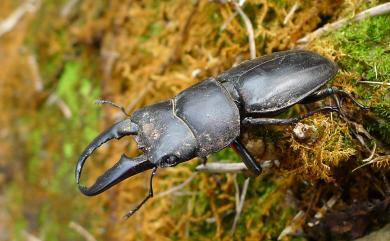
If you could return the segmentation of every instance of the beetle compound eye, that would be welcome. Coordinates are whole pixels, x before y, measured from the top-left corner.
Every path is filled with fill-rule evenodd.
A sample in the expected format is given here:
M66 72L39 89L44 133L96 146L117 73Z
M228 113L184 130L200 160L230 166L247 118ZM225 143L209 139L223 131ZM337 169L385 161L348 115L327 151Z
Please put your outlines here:
M174 166L178 164L178 158L174 155L167 155L162 158L160 163L160 167L170 167Z

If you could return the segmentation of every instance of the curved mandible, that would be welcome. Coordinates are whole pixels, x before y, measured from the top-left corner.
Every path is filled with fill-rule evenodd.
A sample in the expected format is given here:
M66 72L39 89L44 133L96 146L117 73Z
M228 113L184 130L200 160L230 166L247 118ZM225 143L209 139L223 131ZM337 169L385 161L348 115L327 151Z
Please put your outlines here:
M142 155L133 159L123 155L119 161L111 168L101 176L97 180L94 185L89 188L80 185L80 178L83 167L88 157L99 147L106 142L112 139L119 139L127 135L135 135L138 131L138 126L129 119L125 119L113 125L112 127L105 131L93 140L84 151L78 160L75 173L75 177L81 191L86 195L96 195L104 191L110 187L129 177L145 170L153 168L152 163L147 160L145 156Z
M96 180L96 182L90 187L86 187L79 184L79 188L82 193L88 196L93 196L103 192L111 187L127 178L139 173L153 168L155 166L151 162L147 160L145 155L141 155L135 158L130 158L125 155L122 155L119 161L112 167Z

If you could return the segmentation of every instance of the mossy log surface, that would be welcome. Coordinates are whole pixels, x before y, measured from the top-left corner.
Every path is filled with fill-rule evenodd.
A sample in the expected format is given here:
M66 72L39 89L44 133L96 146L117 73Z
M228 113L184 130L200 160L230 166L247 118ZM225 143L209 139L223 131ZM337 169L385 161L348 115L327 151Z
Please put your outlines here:
M232 4L221 1L195 0L98 1L94 0L29 0L35 7L29 8L8 32L0 36L0 175L0 240L134 240L278 240L352 240L378 229L390 221L390 15L374 17L325 34L300 47L319 53L335 61L339 67L338 75L328 84L344 89L371 109L363 111L348 101L343 102L344 117L333 114L318 114L292 126L270 126L244 129L241 138L259 162L278 159L280 165L255 178L251 178L243 209L235 233L231 233L235 215L237 198L246 178L246 174L222 174L194 173L198 160L158 171L154 184L156 196L129 220L123 221L121 217L147 194L149 173L137 175L94 198L86 198L78 191L74 178L75 163L83 148L101 131L124 117L117 109L93 104L96 99L109 100L124 106L130 114L139 108L171 97L193 84L215 75L251 57L246 26ZM312 1L294 0L246 0L241 8L252 23L257 56L298 47L298 39L328 23L346 18L387 1L339 0ZM136 155L136 144L130 137L102 146L86 166L86 175L82 181L88 184L118 160L121 154ZM22 0L2 0L0 11L0 26L24 4ZM279 117L286 118L305 113L314 108L333 103L333 98L310 105L296 105ZM228 148L210 157L210 161L239 162L239 157ZM188 185L168 195L158 195L187 181ZM305 139L293 133L304 130Z

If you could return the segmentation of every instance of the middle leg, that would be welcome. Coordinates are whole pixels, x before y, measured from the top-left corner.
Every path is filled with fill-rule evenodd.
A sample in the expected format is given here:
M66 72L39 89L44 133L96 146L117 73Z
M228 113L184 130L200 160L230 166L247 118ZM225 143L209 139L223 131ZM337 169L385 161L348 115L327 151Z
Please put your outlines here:
M341 114L340 110L338 107L334 106L326 106L309 112L304 115L293 118L286 119L270 118L257 118L247 117L242 120L242 124L267 125L288 125L295 124L301 120L311 116L317 113L324 112L336 112L340 114Z
M262 171L262 169L260 165L258 165L253 157L245 147L238 140L234 140L232 144L231 145L235 151L236 150L238 152L247 168L248 168L250 172L256 176L260 175Z

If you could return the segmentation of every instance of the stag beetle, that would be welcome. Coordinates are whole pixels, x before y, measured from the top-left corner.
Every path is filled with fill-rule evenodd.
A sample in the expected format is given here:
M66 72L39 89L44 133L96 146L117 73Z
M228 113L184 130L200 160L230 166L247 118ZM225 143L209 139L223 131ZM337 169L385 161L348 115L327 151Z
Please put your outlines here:
M336 112L342 115L339 102L334 106L327 106L310 111L304 115L288 119L271 118L285 111L293 105L311 103L329 96L340 97L346 97L363 109L368 108L358 102L348 93L335 87L321 88L334 77L338 70L335 63L318 54L303 50L290 50L276 53L245 62L215 77L209 78L183 91L172 99L139 109L132 116L117 123L93 140L81 155L76 168L76 179L82 193L89 196L96 195L104 191L125 179L152 168L149 195L133 210L124 217L129 217L143 205L153 194L152 180L157 168L171 167L196 157L204 158L227 147L232 146L237 151L248 168L255 175L259 175L262 171L260 166L239 140L241 125L286 125L295 123L318 112ZM133 158L123 155L117 163L105 173L90 187L80 186L80 177L83 166L87 158L102 144L114 138L119 139L128 135L133 135L143 154Z

